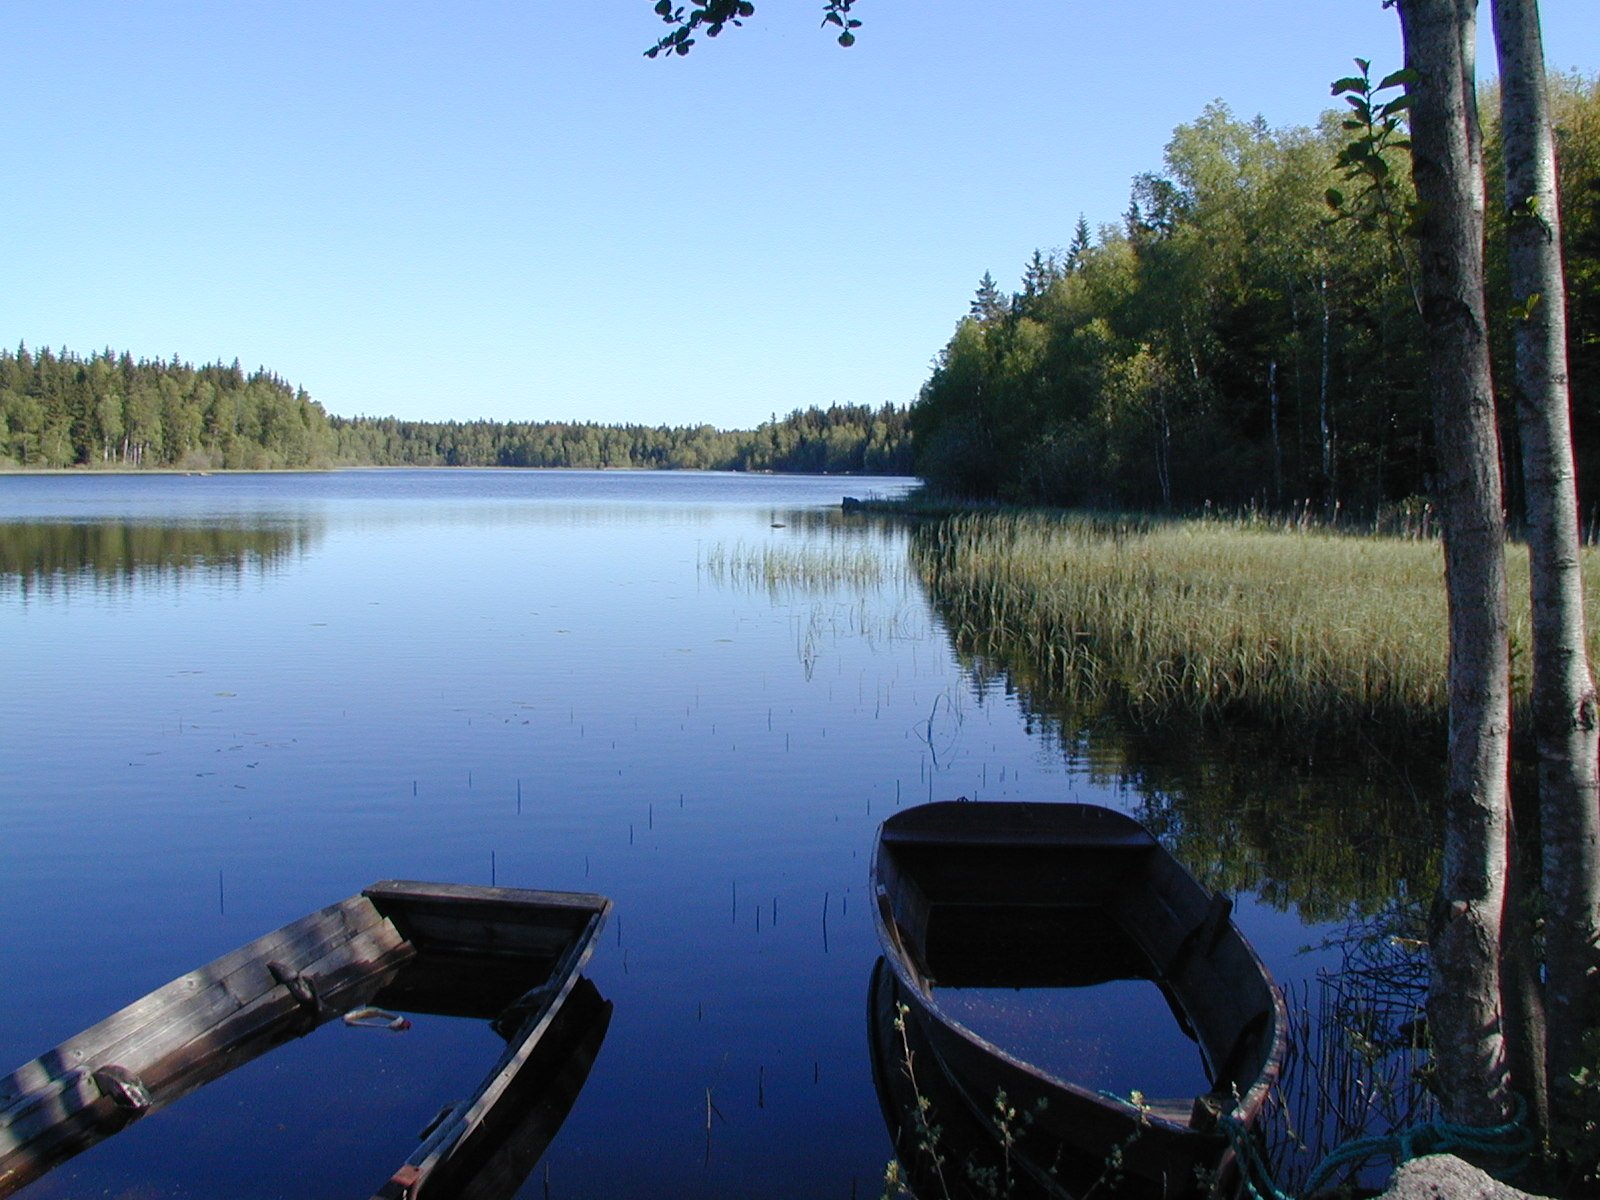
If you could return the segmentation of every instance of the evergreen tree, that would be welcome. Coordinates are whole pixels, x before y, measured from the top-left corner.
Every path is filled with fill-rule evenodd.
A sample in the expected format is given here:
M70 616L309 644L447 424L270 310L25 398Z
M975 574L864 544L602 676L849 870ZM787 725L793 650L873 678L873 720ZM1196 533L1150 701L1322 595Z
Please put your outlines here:
M990 273L986 271L981 279L975 296L970 305L970 315L980 321L998 321L1008 313L1009 306Z
M1080 213L1066 257L1066 269L1069 273L1080 268L1092 245L1090 230L1085 216Z
M1042 295L1061 274L1059 265L1054 255L1046 256L1036 247L1024 269L1021 300L1026 303Z

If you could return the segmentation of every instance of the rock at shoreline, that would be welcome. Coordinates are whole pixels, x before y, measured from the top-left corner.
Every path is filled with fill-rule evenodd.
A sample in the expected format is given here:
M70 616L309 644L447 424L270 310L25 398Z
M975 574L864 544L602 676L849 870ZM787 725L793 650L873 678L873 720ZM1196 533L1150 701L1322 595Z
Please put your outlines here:
M1402 1164L1378 1200L1532 1200L1528 1194L1502 1182L1455 1156L1447 1154L1435 1154L1417 1158Z

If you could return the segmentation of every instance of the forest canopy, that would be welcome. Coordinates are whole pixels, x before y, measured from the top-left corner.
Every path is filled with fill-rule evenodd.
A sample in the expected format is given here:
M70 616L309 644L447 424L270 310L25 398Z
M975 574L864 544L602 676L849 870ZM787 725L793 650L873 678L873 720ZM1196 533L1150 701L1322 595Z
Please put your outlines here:
M237 362L194 367L178 359L149 361L106 350L83 359L67 350L30 352L24 344L14 352L0 351L0 468L151 467L187 470L305 468L340 466L463 466L702 469L828 473L903 474L911 469L907 411L896 406L829 405L775 416L752 431L720 431L709 425L689 427L596 424L580 422L404 421L393 418L331 416L305 392L263 368L247 376Z
M1384 154L1393 214L1363 202L1338 159L1354 137L1348 112L1329 112L1316 128L1271 129L1263 120L1240 121L1219 101L1172 134L1161 170L1136 177L1123 221L1092 233L1081 218L1068 249L1033 253L1016 294L1003 294L987 273L911 411L918 474L945 493L1016 501L1117 508L1306 503L1369 510L1431 493L1432 422L1407 206L1412 200L1409 155L1393 145ZM1571 331L1573 416L1586 512L1600 495L1600 198L1600 78L1551 77L1561 171ZM1488 288L1498 361L1511 362L1504 205L1491 203ZM1497 96L1489 89L1480 95L1490 179L1500 178ZM1510 510L1521 511L1516 430L1508 415L1503 431Z

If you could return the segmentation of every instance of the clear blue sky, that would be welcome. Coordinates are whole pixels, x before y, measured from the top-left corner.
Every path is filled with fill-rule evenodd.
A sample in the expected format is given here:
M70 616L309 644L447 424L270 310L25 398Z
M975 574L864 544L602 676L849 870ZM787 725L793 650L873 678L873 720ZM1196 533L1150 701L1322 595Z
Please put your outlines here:
M1128 4L1027 0L988 6L947 0L860 0L861 41L844 51L819 29L819 0L759 0L757 18L671 63L640 56L659 31L648 0L277 0L269 5L206 0L12 0L0 16L10 128L0 222L9 243L0 280L0 342L269 366L336 412L428 418L577 419L747 427L810 402L908 403L986 269L1012 289L1031 250L1066 245L1080 211L1093 227L1119 218L1135 173L1158 168L1169 133L1216 97L1275 126L1308 123L1332 103L1327 86L1360 54L1380 73L1400 66L1397 19L1376 0L1157 0ZM1600 2L1545 0L1545 35L1552 68L1600 69Z

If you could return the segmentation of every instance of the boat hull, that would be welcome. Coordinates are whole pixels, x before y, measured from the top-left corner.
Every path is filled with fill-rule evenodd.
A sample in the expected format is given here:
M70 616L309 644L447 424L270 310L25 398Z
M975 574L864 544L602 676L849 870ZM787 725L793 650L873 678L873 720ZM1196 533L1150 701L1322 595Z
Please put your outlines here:
M385 880L354 896L302 918L174 980L0 1079L0 1198L11 1194L51 1168L261 1054L367 1004L413 1012L493 1018L520 1002L504 1053L448 1130L412 1159L408 1195L420 1195L429 1174L482 1122L567 998L611 906L605 897ZM463 971L482 977L484 987L462 992Z
M1235 1171L1219 1117L1252 1126L1279 1071L1286 1025L1282 1000L1268 973L1229 917L1230 905L1201 887L1142 827L1122 814L1093 805L958 803L919 805L884 822L874 860L877 923L895 999L952 1090L979 1123L992 1129L996 1096L1034 1119L1015 1151L1070 1194L1104 1181L1110 1163L1121 1194L1176 1198L1228 1191ZM943 989L967 987L1074 988L1117 979L1146 979L1161 988L1178 1026L1193 1039L1211 1088L1197 1095L1173 1098L1108 1096L1019 1057L971 1029L942 999Z

